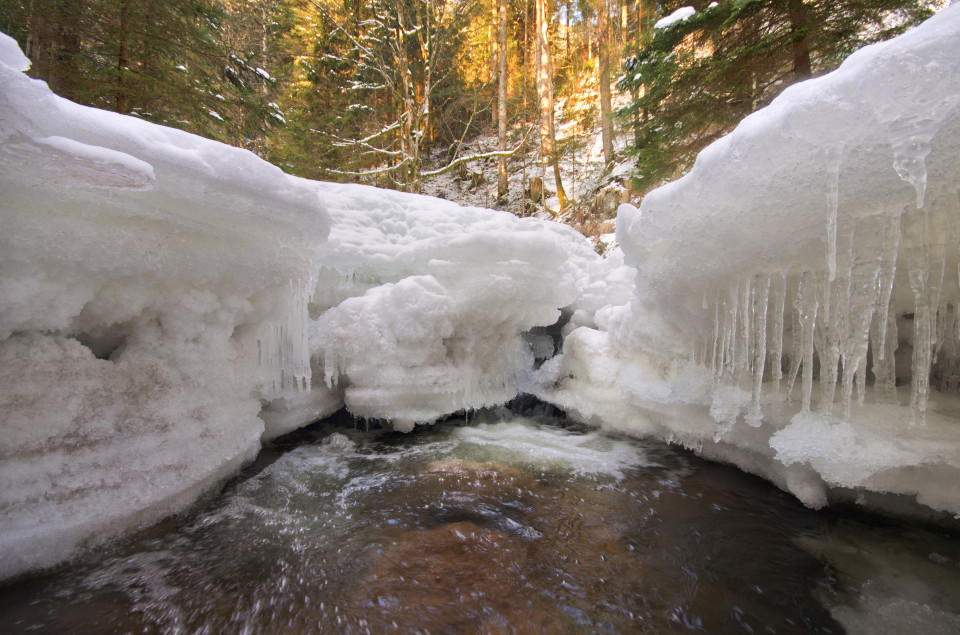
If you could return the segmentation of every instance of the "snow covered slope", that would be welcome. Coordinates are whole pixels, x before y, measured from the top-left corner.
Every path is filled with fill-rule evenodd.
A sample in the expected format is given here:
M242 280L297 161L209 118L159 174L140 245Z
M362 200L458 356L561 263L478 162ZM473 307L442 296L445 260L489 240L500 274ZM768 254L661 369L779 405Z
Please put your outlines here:
M704 150L688 175L647 195L640 210L622 206L616 227L628 263L638 267L637 288L629 305L597 314L598 330L575 330L565 344L564 356L546 365L539 394L583 416L634 432L658 434L769 477L816 507L833 495L904 494L936 510L960 513L960 399L959 267L960 214L960 6L951 6L902 37L857 51L834 73L790 87L767 108L747 117L734 132Z

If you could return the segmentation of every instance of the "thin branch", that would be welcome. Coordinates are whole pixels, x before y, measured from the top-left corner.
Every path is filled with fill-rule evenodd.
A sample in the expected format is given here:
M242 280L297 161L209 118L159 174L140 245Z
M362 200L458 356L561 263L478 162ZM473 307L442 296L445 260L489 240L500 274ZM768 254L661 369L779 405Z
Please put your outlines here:
M371 170L353 171L343 171L330 168L323 168L329 173L342 175L363 177L394 172L412 160L410 157L406 157L395 165Z
M435 170L422 172L420 176L427 177L437 176L451 170L458 166L466 163L488 158L507 157L514 155L525 145L523 141L513 149L508 151L496 151L480 154L476 154L458 158L442 168Z

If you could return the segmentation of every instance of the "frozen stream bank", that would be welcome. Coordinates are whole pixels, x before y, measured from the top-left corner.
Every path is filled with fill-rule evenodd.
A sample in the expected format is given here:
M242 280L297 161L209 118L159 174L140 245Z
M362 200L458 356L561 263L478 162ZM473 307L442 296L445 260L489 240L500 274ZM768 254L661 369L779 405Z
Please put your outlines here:
M455 412L502 404L524 390L560 406L584 422L666 439L764 476L815 508L840 497L872 504L887 495L945 514L960 514L960 350L957 339L960 149L960 7L953 6L896 41L862 50L834 74L796 86L703 154L690 175L649 195L640 211L623 207L618 223L622 249L601 260L570 227L371 188L314 183L290 177L246 152L156 125L67 103L22 73L27 61L8 37L0 37L0 367L0 579L48 566L182 509L238 472L268 440L342 409L405 431Z

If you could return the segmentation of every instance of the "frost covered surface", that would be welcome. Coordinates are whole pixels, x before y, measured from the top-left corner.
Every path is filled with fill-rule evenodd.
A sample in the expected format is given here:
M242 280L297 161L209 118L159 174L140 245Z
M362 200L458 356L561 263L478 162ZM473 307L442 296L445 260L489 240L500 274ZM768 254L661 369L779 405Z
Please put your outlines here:
M328 234L330 221L315 190L246 152L130 118L83 107L53 96L45 85L21 74L28 64L11 39L0 34L0 214L5 229L0 236L0 508L0 578L59 562L87 542L100 542L185 507L257 454L264 424L257 416L261 399L273 399L309 382L305 291L313 287L319 246Z
M960 514L960 430L956 395L960 377L960 283L960 47L960 7L951 6L906 35L856 52L834 73L790 87L772 105L746 118L734 132L703 151L690 174L647 195L641 209L621 206L616 233L627 263L637 268L636 290L629 304L596 313L596 329L571 332L562 355L541 368L538 393L588 420L668 438L768 477L815 507L841 491L903 493L932 508Z

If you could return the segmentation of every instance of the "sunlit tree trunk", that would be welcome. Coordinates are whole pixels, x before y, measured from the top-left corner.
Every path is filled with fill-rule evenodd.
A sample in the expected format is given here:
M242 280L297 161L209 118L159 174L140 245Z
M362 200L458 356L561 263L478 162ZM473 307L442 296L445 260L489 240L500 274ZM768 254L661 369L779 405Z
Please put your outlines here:
M568 201L562 182L559 164L559 158L555 149L554 96L553 83L553 68L550 50L549 25L549 17L547 13L546 0L536 0L537 39L538 59L538 91L541 114L541 123L540 130L542 158L545 167L552 165L560 208L566 207Z
M597 6L599 37L598 77L601 118L601 132L604 161L607 166L611 165L614 160L613 147L613 129L609 66L611 54L611 32L609 15L610 11L609 0L599 0Z
M499 72L498 95L498 120L499 152L507 152L507 109L506 105L507 93L507 0L499 0ZM498 164L498 198L504 198L508 192L507 163L507 157L504 155L499 157Z

